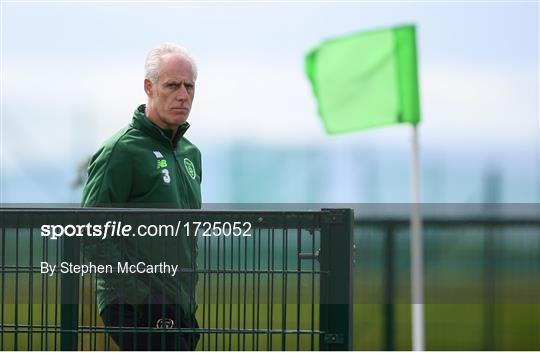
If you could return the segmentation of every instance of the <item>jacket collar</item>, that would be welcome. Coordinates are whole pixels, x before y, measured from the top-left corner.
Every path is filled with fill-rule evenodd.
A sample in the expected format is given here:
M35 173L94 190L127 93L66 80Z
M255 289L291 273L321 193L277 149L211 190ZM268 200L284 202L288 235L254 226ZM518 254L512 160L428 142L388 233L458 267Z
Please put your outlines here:
M145 104L142 104L135 110L132 123L133 127L137 129L142 131L151 137L166 145L169 149L170 148L176 149L177 143L183 136L189 127L189 123L186 122L179 126L177 130L176 135L172 138L172 130L167 129L163 129L159 127L148 118L145 114Z

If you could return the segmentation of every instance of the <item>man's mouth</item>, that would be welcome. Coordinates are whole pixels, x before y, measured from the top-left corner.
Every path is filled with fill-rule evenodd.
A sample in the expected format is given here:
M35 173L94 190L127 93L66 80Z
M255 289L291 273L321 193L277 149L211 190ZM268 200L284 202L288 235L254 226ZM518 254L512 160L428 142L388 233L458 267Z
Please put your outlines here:
M174 112L187 114L189 111L189 109L185 108L172 108L170 109Z

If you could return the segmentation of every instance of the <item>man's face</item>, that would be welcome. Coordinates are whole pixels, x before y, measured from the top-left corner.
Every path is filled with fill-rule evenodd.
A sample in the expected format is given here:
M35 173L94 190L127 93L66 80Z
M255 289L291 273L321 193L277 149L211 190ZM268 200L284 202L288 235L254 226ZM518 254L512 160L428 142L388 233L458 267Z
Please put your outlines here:
M148 97L147 116L158 126L165 129L171 129L174 131L187 120L190 112L195 90L195 83L193 79L193 73L191 65L186 59L177 54L167 54L161 57L160 69L158 81L153 85L150 80L145 79L144 86Z

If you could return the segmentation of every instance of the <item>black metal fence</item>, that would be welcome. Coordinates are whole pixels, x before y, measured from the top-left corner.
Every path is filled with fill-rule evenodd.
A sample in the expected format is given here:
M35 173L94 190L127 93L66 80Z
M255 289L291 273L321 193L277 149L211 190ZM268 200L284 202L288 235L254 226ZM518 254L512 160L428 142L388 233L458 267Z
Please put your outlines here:
M439 209L450 209L449 216L438 210L424 217L424 289L426 344L427 350L540 350L540 219L537 205L507 205L506 211L500 214L481 211L483 205L457 205L440 205ZM355 326L354 349L377 350L411 350L409 223L406 213L401 216L391 213L387 216L369 217L361 214L355 223L354 283L355 287L354 322Z
M200 334L198 350L352 350L352 240L353 218L351 209L328 209L316 212L240 212L102 209L1 209L0 346L2 350L113 350L118 348L108 333L115 332L188 332ZM198 250L197 265L182 269L198 276L196 296L199 307L196 314L200 329L174 329L119 327L105 327L99 314L96 301L97 276L69 273L42 274L41 262L52 263L68 262L79 264L84 262L86 249L77 237L62 237L55 240L41 235L40 227L45 224L72 225L120 220L129 218L153 224L168 224L177 219L187 222L238 222L249 224L252 236L198 236L196 241Z
M255 224L253 236L235 240L229 237L200 237L199 241L197 301L201 337L197 350L322 350L327 349L408 350L411 346L409 269L409 224L406 216L368 217L360 212L354 226L354 251L351 250L352 218L349 211L324 210L320 212L257 212L188 213L190 217L200 216L236 220L243 218ZM540 220L539 216L524 217L518 212L512 215L491 217L468 212L468 207L458 205L460 216L452 217L426 215L424 221L426 348L432 350L540 350ZM45 275L39 274L39 262L70 258L76 262L85 254L79 251L77 242L44 240L39 234L39 224L58 223L59 216L66 222L89 216L115 220L114 210L90 216L85 210L4 210L1 215L0 252L0 346L2 350L57 350L63 348L86 350L115 350L117 346L107 333L116 329L104 326L98 313L95 300L96 280L94 276ZM149 222L161 223L158 218Z

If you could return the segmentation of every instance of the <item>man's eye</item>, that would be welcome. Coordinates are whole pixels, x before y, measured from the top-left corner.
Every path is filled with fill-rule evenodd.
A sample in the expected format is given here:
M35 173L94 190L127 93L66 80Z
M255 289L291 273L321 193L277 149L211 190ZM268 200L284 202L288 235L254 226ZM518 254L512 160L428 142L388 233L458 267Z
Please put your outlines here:
M166 84L166 87L172 90L176 90L180 89L182 85L182 83L170 83ZM190 91L194 89L194 84L192 83L183 83L183 84L185 86L186 90L190 90Z

